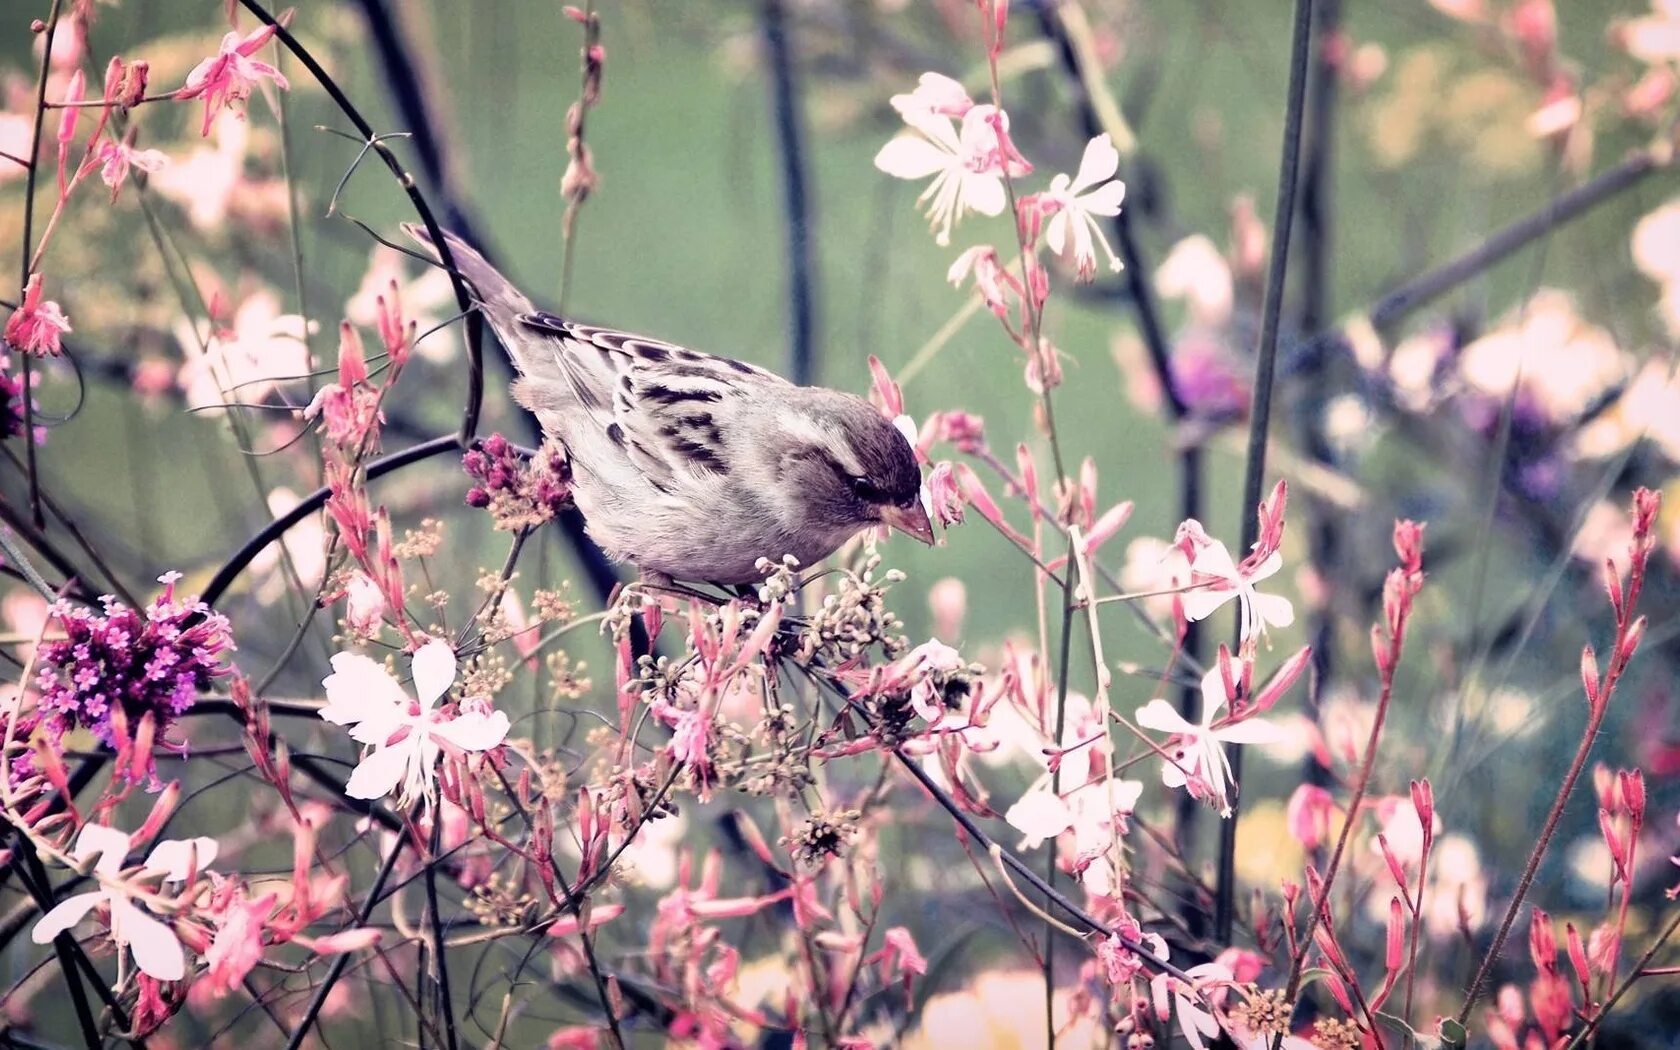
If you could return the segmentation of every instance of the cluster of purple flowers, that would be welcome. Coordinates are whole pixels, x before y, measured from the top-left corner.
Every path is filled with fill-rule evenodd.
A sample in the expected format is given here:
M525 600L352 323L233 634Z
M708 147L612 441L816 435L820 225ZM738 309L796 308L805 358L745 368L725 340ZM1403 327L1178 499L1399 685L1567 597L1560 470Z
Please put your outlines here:
M545 444L527 463L518 450L500 434L491 434L463 456L463 468L477 483L466 493L466 503L472 507L489 510L500 528L514 529L538 525L554 517L570 500L569 466L559 446Z
M88 728L102 743L117 749L129 743L144 717L150 714L158 738L195 702L197 694L231 671L221 657L234 646L227 619L199 601L176 601L174 591L179 574L172 573L160 578L165 590L142 614L109 596L102 598L103 614L61 603L53 610L67 637L43 643L39 655L40 712L54 735L77 726ZM118 721L129 739L119 739Z
M15 373L11 372L11 359L9 354L0 351L0 439L8 440L23 434L25 422L24 399L24 383L21 372ZM44 436L44 430L37 425L35 439L39 444Z

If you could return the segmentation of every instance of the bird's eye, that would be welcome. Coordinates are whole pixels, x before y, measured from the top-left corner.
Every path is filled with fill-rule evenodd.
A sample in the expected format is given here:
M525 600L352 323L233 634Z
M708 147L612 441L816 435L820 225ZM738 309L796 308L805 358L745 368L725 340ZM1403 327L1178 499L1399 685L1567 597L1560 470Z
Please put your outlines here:
M885 498L883 491L866 477L853 477L848 480L854 495L865 503L883 503Z

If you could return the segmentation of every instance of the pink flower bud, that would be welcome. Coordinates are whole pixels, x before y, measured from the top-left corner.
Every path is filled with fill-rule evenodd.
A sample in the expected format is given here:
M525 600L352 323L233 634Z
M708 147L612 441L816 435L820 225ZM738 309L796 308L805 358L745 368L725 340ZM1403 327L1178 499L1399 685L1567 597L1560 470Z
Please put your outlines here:
M1555 934L1549 914L1536 906L1532 909L1530 931L1530 953L1536 967L1545 973L1555 971L1557 960L1557 948Z
M1618 648L1617 658L1620 663L1625 664L1630 660L1636 651L1645 633L1648 621L1645 616L1639 616L1628 628Z
M340 384L347 389L367 380L368 374L360 336L354 327L347 321L341 323L340 331L339 364Z
M1572 966L1583 989L1589 986L1593 972L1580 937L1573 923L1566 923L1566 950Z
M1636 769L1618 771L1619 786L1623 803L1633 822L1635 828L1642 826L1646 807L1646 797L1645 784L1642 772Z
M1286 823L1290 833L1307 851L1318 849L1329 836L1330 820L1336 808L1332 795L1325 788L1310 784L1300 784L1293 792L1286 808Z
M884 365L876 356L872 355L867 359L872 378L872 397L885 416L890 419L904 414L904 408L902 392L898 384L894 381Z
M1311 664L1312 651L1311 647L1303 647L1284 662L1268 681L1258 690L1249 709L1252 713L1262 713L1270 710L1295 683Z
M1385 965L1389 974L1397 974L1404 963L1405 939L1405 926L1404 911L1400 896L1391 896L1387 926Z
M1432 833L1434 824L1434 804L1432 787L1428 779L1411 780L1410 791L1413 804L1426 837Z
M1581 676L1586 697L1590 708L1596 710L1600 705L1599 691L1600 687L1600 672L1593 647L1589 644L1584 646L1581 663Z

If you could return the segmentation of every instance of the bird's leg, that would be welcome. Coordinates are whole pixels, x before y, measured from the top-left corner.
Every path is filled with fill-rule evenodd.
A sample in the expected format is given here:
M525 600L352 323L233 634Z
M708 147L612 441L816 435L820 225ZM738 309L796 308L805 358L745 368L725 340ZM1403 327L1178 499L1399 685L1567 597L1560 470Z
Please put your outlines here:
M713 606L722 604L718 597L675 582L670 576L659 572L643 569L635 586L638 591L650 595L666 595L700 601Z

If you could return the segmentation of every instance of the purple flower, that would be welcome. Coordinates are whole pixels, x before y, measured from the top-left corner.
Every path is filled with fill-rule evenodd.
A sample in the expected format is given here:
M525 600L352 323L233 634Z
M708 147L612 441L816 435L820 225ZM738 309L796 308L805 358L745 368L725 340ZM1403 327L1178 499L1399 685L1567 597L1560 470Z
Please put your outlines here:
M463 468L477 482L466 494L465 501L469 506L490 511L497 528L512 531L539 525L553 518L570 500L569 465L558 445L545 444L527 463L507 440L499 434L491 434L463 456Z
M103 614L61 602L52 609L67 637L42 644L38 683L42 721L54 738L77 726L89 729L104 745L119 749L130 744L143 719L150 714L158 739L191 707L197 695L231 670L221 660L222 654L235 648L227 620L200 601L176 601L174 591L178 573L161 576L165 591L141 613L108 596L101 598ZM116 714L119 707L128 738L120 740Z

